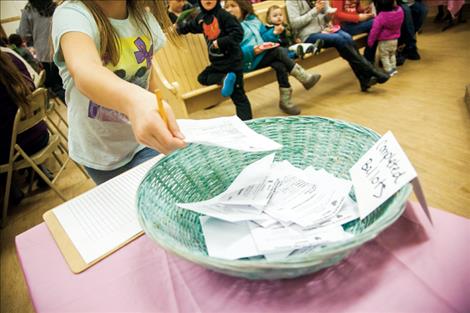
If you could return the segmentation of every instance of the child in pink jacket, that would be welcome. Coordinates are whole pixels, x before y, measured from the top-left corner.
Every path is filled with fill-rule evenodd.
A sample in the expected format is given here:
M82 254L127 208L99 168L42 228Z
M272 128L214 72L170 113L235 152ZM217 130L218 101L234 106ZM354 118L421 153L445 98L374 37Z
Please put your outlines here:
M376 2L378 15L374 19L372 28L369 34L368 41L368 46L372 47L377 40L379 41L378 46L380 57L384 70L391 76L397 73L396 66L396 58L397 42L400 35L400 30L404 17L404 12L400 6L396 6L394 0L379 0Z

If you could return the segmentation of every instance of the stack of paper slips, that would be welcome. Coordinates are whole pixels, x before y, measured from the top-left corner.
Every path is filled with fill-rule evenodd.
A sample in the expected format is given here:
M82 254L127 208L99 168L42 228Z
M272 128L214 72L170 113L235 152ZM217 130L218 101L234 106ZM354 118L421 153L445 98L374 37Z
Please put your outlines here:
M358 218L359 214L356 203L348 196L352 186L350 181L338 178L324 170L316 170L311 167L300 169L286 161L274 162L274 154L270 154L243 169L226 191L209 200L191 203L178 203L179 207L203 214L200 219L209 256L232 260L254 256L263 255L269 260L282 259L293 253L303 253L308 250L325 244L347 240L353 235L344 231L342 225Z

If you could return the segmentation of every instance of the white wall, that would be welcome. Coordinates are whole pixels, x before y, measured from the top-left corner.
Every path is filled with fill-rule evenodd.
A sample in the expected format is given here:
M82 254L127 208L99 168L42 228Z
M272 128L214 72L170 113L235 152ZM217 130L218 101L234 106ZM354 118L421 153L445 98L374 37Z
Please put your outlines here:
M18 16L21 16L21 11L25 6L28 2L25 0L0 0L0 17L1 19ZM19 21L7 23L2 25L5 31L8 35L15 32L19 26Z

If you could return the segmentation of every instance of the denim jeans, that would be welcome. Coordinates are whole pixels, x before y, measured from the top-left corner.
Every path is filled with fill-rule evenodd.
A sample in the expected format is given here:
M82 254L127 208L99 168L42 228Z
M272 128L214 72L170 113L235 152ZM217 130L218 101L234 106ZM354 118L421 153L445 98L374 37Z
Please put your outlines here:
M343 30L352 36L363 33L369 33L372 27L373 22L373 18L369 20L357 23L355 23L345 22L341 24L342 31ZM374 63L376 51L377 49L377 42L371 47L366 46L364 53L364 56L369 62Z
M404 20L401 27L401 33L400 37L398 41L398 45L405 44L405 52L409 51L414 52L417 50L416 41L416 34L411 11L410 7L406 4L401 4L400 6L404 12Z
M428 9L424 3L416 1L410 8L413 21L413 23L415 31L419 31L423 25L427 15L428 11Z
M344 31L340 30L338 32L325 34L326 33L315 33L310 35L305 42L310 43L314 43L320 39L324 41L324 47L326 48L330 47L341 48L348 45L354 45L354 42L351 36Z
M136 154L132 160L128 163L121 167L113 170L107 171L98 170L90 168L85 166L86 171L97 185L99 185L109 180L114 177L119 175L128 170L160 154L158 152L149 148L144 148Z

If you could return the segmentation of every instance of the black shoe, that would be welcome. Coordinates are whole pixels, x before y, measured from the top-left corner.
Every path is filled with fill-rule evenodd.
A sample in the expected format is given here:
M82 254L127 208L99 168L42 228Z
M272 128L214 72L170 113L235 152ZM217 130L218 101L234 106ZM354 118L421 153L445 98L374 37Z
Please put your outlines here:
M360 84L361 90L362 92L366 92L370 87L376 84L377 84L378 81L376 77L374 76L373 76L366 79L360 79Z
M406 59L404 55L400 53L396 55L396 62L397 66L401 66L405 63Z
M404 52L403 54L406 59L413 60L420 60L421 58L419 54L416 50L412 50L410 51Z
M380 70L376 69L374 72L374 76L377 80L378 83L382 84L388 81L390 77L390 75Z

